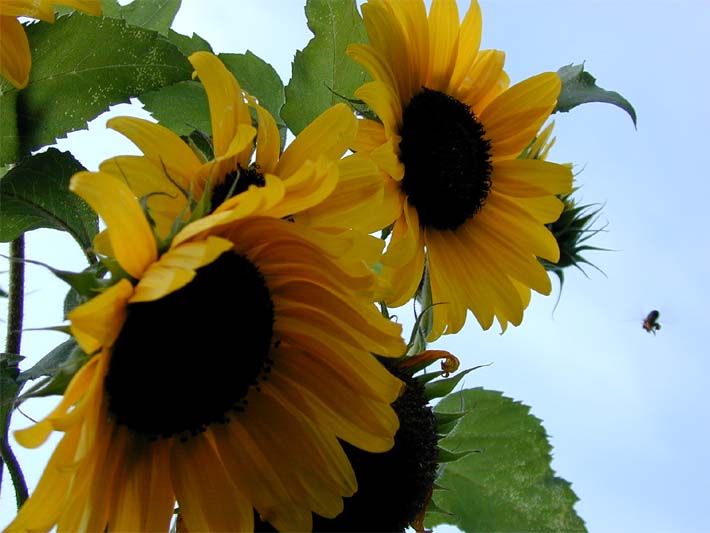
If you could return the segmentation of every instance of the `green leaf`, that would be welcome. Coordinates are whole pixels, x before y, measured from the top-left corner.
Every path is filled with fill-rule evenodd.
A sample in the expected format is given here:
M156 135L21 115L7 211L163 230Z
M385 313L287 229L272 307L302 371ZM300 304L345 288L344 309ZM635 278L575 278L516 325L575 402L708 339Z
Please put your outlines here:
M32 398L63 394L73 377L90 358L78 345L73 339L69 339L51 351L30 369L20 374L18 380L20 382L45 376L44 378L18 397L18 404L28 399Z
M197 34L193 33L191 37L178 33L171 29L168 33L168 37L171 42L177 46L186 57L197 51L205 51L212 52L212 48L208 42Z
M156 31L164 35L168 35L170 27L180 7L181 0L136 0L120 8L120 17L129 24L147 29Z
M27 231L39 228L48 228L69 232L85 251L91 248L93 239L98 231L98 220L96 215L82 199L70 191L68 187L70 179L74 173L84 169L69 152L61 152L53 148L44 152L26 158L17 166L11 169L0 181L0 196L2 200L2 208L0 212L0 242L9 242Z
M348 44L358 42L366 42L366 32L354 0L308 0L305 8L309 27L315 35L304 49L296 52L292 69L292 77L285 90L286 102L282 111L282 117L292 132L296 135L319 115L333 105L353 96L355 90L367 80L367 74L357 63L345 55L345 50Z
M556 476L550 465L551 457L551 446L540 420L529 414L529 407L504 396L499 392L475 388L461 391L443 398L435 407L435 411L445 413L465 410L466 414L449 434L439 442L440 447L457 453L479 450L453 462L444 464L435 483L439 487L434 491L433 500L437 511L427 515L425 524L430 527L444 523L452 524L465 531L586 531L584 523L574 510L574 504L578 499L568 482Z
M85 127L87 122L108 109L110 105L128 101L133 96L191 78L192 67L178 48L156 32L128 25L124 21L111 18L86 16L78 13L58 18L54 24L39 22L26 27L33 58L33 65L28 86L17 95L20 144L23 152L28 153L42 146L54 143L56 139L71 131ZM0 98L15 97L9 92L1 94Z
M562 87L555 110L552 112L567 112L580 104L594 102L609 103L621 108L629 114L636 127L637 121L636 112L631 104L623 97L619 93L605 90L597 86L595 77L585 71L583 63L579 65L570 64L559 69L558 74L562 81Z
M18 377L19 382L36 379L43 376L53 376L57 374L62 366L67 362L73 351L77 348L77 344L74 339L70 339L57 346L36 363L33 367L20 373Z
M195 81L182 81L173 85L140 95L140 99L146 108L161 124L179 135L188 135L195 130L210 134L211 128L208 101L204 90L201 84Z
M272 114L280 128L286 127L280 123L280 114L285 101L285 96L283 83L275 69L268 63L248 50L243 54L219 54L219 58L234 75L243 89L258 99L260 104Z

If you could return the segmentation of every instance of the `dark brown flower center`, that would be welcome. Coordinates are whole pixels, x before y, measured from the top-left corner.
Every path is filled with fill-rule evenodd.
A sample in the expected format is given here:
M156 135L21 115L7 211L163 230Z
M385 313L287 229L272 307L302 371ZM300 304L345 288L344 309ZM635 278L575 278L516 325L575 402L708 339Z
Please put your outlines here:
M211 200L211 212L215 210L220 204L230 198L248 190L249 186L254 185L258 187L264 187L266 182L263 175L259 172L257 167L253 165L245 169L240 167L226 175L224 179L213 188Z
M483 126L468 106L452 97L441 92L425 88L414 96L403 112L403 122L401 130L400 158L405 168L405 174L401 186L409 201L417 210L421 227L442 230L455 230L482 208L489 193L491 168L490 142L486 138Z
M271 367L270 352L273 334L274 308L265 280L255 265L246 257L228 251L212 263L199 269L194 279L186 286L156 301L128 304L125 323L112 351L110 366L105 381L109 412L116 422L149 437L196 434L212 423L226 422L230 412L244 410L247 391L267 375Z

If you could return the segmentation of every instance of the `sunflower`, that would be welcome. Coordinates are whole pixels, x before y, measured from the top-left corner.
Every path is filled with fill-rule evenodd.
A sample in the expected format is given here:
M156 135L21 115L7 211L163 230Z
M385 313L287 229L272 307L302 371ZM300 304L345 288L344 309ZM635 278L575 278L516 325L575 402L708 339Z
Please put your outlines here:
M64 433L32 497L26 502L6 531L39 531L57 526L59 531L166 531L177 501L181 518L188 531L243 531L252 529L254 512L280 530L309 531L313 513L333 518L343 509L342 498L354 494L358 484L341 442L375 453L391 449L399 421L391 406L404 386L382 366L372 354L393 358L405 352L400 326L382 317L372 303L377 280L364 261L373 262L381 252L380 240L367 236L347 238L313 230L280 217L306 209L319 200L321 168L301 180L299 190L284 194L277 181L239 193L240 203L229 211L230 224L213 215L211 224L202 219L186 224L163 250L142 204L123 179L107 172L79 172L69 185L105 220L105 239L117 266L114 284L69 313L71 333L81 349L91 357L73 378L57 408L39 423L14 434L22 446L39 447L54 430Z
M530 300L530 289L549 295L551 283L537 257L555 262L560 255L556 241L544 225L557 219L563 207L556 195L570 191L572 176L568 167L541 160L519 158L554 108L562 85L556 73L542 73L511 87L503 69L504 53L493 50L479 51L482 20L478 3L472 2L461 24L455 1L433 0L428 16L423 1L370 0L361 6L370 44L351 44L346 52L369 72L373 80L360 87L355 94L375 112L380 121L361 119L354 150L369 155L389 177L385 192L397 198L383 203L393 224L391 240L382 261L382 274L394 287L388 303L394 307L405 304L416 292L427 269L434 304L433 327L428 340L461 330L470 309L485 330L497 319L504 330L508 322L518 325Z
M54 22L55 18L54 9L56 5L62 5L74 8L93 15L101 14L101 0L0 0L0 55L0 74L7 79L18 89L25 88L28 82L31 65L31 57L29 43L22 24L18 21L16 17L29 17L38 19L48 22Z
M267 185L281 197L302 190L305 184L319 183L318 195L309 211L301 215L314 226L331 226L330 213L321 213L317 208L318 201L331 195L334 204L346 206L337 210L343 217L366 201L360 198L381 195L383 184L378 168L369 158L353 155L340 160L355 139L358 123L348 106L341 104L329 108L295 138L282 154L279 131L274 118L251 96L243 92L238 82L217 57L207 52L198 52L188 57L207 94L212 128L211 140L214 157L208 160L168 128L150 121L133 117L117 117L108 121L107 126L128 137L143 152L142 156L118 156L103 162L99 170L120 176L127 181L134 193L145 201L159 237L166 238L173 232L175 220L189 220L194 207L188 199L201 196L207 188L211 192L207 211L213 215L204 220L202 224L228 223L234 210L242 201L240 194L251 187L260 188ZM250 108L255 112L258 128L254 127ZM295 215L297 210L293 209L283 215ZM337 161L335 170L330 161ZM358 211L351 219L358 220Z

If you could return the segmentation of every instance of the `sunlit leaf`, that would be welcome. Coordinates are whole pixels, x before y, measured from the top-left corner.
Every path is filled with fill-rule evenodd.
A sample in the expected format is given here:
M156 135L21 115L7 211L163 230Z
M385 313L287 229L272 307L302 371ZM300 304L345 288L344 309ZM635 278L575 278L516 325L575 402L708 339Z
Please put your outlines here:
M97 216L83 200L69 190L68 185L72 175L84 168L69 152L61 152L55 149L50 149L45 152L28 157L13 168L0 180L0 197L2 201L0 212L0 242L9 242L27 231L39 228L49 228L68 232L85 250L89 249L98 230Z
M157 32L128 25L125 21L111 18L86 16L77 12L67 16L59 17L54 24L39 22L26 27L32 51L33 65L28 86L17 97L5 91L0 98L17 98L18 127L21 150L26 153L53 142L70 131L86 127L86 122L106 110L110 105L129 101L132 97L157 88L190 79L192 68L178 48ZM3 135L12 129L4 126Z
M194 33L189 37L174 31L175 30L169 30L168 35L169 40L178 47L185 56L188 56L197 51L205 51L212 52L212 49L210 45L205 39Z
M259 100L260 105L267 109L275 119L281 131L285 129L285 125L281 123L280 114L285 101L285 96L283 83L275 69L268 63L248 50L245 54L220 54L219 57L225 65L235 76L244 90Z
M192 131L197 130L209 135L211 131L210 119L208 102L204 89L200 83L195 81L181 81L181 82L140 95L140 100L156 120L179 135L189 135Z
M336 103L343 102L343 97L352 98L355 90L366 81L367 76L364 70L354 61L345 55L345 50L348 44L356 42L367 42L366 33L355 0L309 0L306 5L306 14L309 28L315 34L303 51L297 51L293 62L292 77L285 90L286 102L282 111L282 117L292 132L296 135L321 113Z
M181 0L135 0L131 3L121 7L120 12L120 18L124 19L129 24L156 31L166 36L180 7Z
M585 103L596 102L609 103L621 108L628 113L635 126L637 122L636 112L631 104L617 92L604 90L596 85L596 78L584 70L584 64L577 65L571 64L558 69L558 74L562 81L562 88L554 112L567 112L577 106Z
M452 524L464 531L586 531L584 521L575 513L574 504L578 499L568 482L556 476L550 465L551 447L541 421L529 413L530 408L499 393L478 388L460 391L443 398L434 409L439 413L466 412L452 431L440 441L439 446L458 454L468 451L476 451L443 466L436 482L438 487L433 494L434 512L428 514L425 523L429 528L444 523Z

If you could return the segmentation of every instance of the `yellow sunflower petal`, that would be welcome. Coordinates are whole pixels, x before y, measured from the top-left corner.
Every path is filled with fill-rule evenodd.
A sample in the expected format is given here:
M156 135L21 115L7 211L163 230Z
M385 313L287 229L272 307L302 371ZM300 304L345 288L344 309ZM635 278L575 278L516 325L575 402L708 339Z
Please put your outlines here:
M355 96L367 103L370 108L375 112L384 125L385 133L388 137L398 133L401 125L402 109L402 103L393 91L392 86L379 81L373 81L363 85L355 91Z
M249 98L250 105L256 109L258 121L258 129L256 147L256 158L255 162L258 168L261 173L274 173L279 158L281 146L281 139L277 125L272 115L252 98Z
M384 205L384 196L385 178L371 159L354 155L338 161L339 179L336 187L327 199L311 208L300 213L295 217L298 221L314 226L326 227L330 226L352 228L368 233L379 230L393 222L399 213L398 208L388 209L390 204Z
M524 209L518 205L511 199L491 191L488 197L485 208L477 216L479 224L484 224L498 232L505 238L513 242L525 243L531 253L555 263L559 258L559 250L557 242L548 229Z
M22 24L15 17L2 15L0 18L0 34L3 36L0 39L0 74L7 79L18 89L23 89L28 83L31 66L31 57L29 43Z
M491 142L491 150L494 157L517 155L526 147L535 136L555 106L561 87L560 77L555 73L550 72L537 75L515 85L503 93L490 103L481 113L479 117L486 131L486 136Z
M425 85L429 62L429 42L430 38L429 25L427 18L426 8L423 2L406 2L387 0L388 6L401 25L408 40L407 43L410 74L413 94Z
M146 157L160 168L164 169L164 179L168 185L171 179L180 185L183 189L190 190L191 184L201 167L201 163L195 154L181 138L169 129L159 124L143 119L135 117L114 117L107 122L107 127L115 130L127 137L137 146ZM116 170L129 177L128 169L122 169L119 165ZM200 193L202 189L197 189L196 196Z
M512 200L523 208L541 223L546 224L554 222L558 219L564 208L564 204L560 199L555 196L545 196L543 197L534 197L516 198Z
M17 533L31 531L50 531L55 524L65 502L72 480L72 475L61 466L71 463L79 442L81 431L71 431L64 436L53 453L33 494L21 507L16 517L4 531L8 533Z
M407 302L413 295L421 279L424 266L424 247L423 234L419 227L416 209L405 201L403 208L403 214L395 223L390 243L385 254L382 258L383 267L382 272L383 277L388 280L392 287L392 293L386 301L395 308Z
M209 103L215 156L220 157L227 153L240 125L251 125L251 119L247 105L244 100L241 88L235 78L215 55L208 52L196 52L188 58L195 69L195 73L200 79L207 93Z
M356 137L351 147L353 151L358 152L362 151L368 153L385 143L387 140L384 129L381 123L373 120L365 119L358 119L358 129Z
M191 213L187 212L188 198L173 182L173 177L168 178L165 167L146 157L140 156L118 156L105 161L99 166L100 171L110 173L120 177L126 182L137 197L143 200L155 225L155 233L162 238L166 238L172 230L176 219L181 217L186 218ZM202 187L193 182L182 184L193 198L199 198L202 193ZM105 250L100 250L95 241L94 245L98 252L107 255L112 255L111 249Z
M570 192L573 178L571 169L567 166L541 160L531 159L512 159L495 162L491 176L492 188L497 191L513 197L526 197L564 194Z
M294 500L282 480L280 473L275 470L272 462L262 449L260 445L243 426L237 418L227 424L213 425L211 429L218 452L228 474L235 483L243 484L262 520L269 523L280 531L310 531L312 527L312 516L310 510Z
M128 302L132 303L152 301L157 300L187 285L194 278L197 269L213 262L226 251L233 248L233 243L228 240L212 236L203 241L186 243L172 248L148 268L135 288L135 292Z
M117 284L110 287L103 292L70 312L68 317L71 322L71 331L73 336L85 352L89 354L93 353L101 347L111 346L118 336L125 319L125 308L129 299L133 293L133 288L130 282L122 278Z
M361 6L363 17L363 22L369 37L371 48L375 53L374 57L376 61L382 61L388 71L392 73L393 78L379 78L387 82L394 90L398 99L404 101L408 101L414 89L410 75L410 67L409 56L406 46L406 39L402 27L397 19L393 14L389 5L381 1L371 1ZM374 74L373 79L378 80ZM380 75L379 71L374 73ZM373 62L368 62L369 66Z
M434 304L432 330L428 339L432 341L445 333L450 334L458 332L464 326L468 308L472 311L484 330L491 326L493 319L492 309L485 306L485 289L478 279L476 270L470 265L464 264L460 256L455 251L448 240L449 235L443 232L431 231L427 236L429 275L432 292L432 300Z
M180 514L188 531L253 531L253 511L250 503L227 476L217 454L203 433L190 438L185 442L175 441L172 447L170 469L172 482L180 509Z
M69 409L75 404L81 400L95 378L99 358L95 357L84 365L77 373L71 381L59 405L44 419L38 423L25 429L16 431L14 434L15 438L20 445L27 448L35 448L43 444L54 429L54 421L66 415Z
M480 7L477 0L472 0L460 28L457 56L456 62L453 73L449 82L447 93L452 95L463 81L468 74L471 67L476 60L481 41L482 25L482 19Z
M282 201L269 208L265 207L260 214L276 218L281 218L310 208L317 205L327 198L334 190L338 183L338 166L332 161L325 158L321 155L315 163L309 160L307 161L287 179L283 181L285 192Z
M548 294L551 289L551 282L544 268L534 256L512 242L507 241L500 235L487 226L470 223L464 225L462 231L467 234L472 250L484 250L487 255L499 262L501 270L542 294Z
M496 50L485 50L478 54L476 60L462 83L451 95L470 106L476 115L480 115L487 105L507 88L505 84L501 84L501 78L504 74L503 68L505 60L504 52Z
M357 120L349 107L344 104L337 104L320 115L296 137L283 154L274 171L283 180L287 183L290 177L300 169L304 162L308 160L315 161L322 157L331 160L338 160L353 143L357 130Z
M366 398L354 396L352 388L343 386L340 380L334 383L332 388L312 387L322 377L320 372L314 376L298 370L296 375L292 376L274 369L270 378L275 389L288 396L299 409L332 430L338 436L364 450L372 452L383 452L389 450L394 445L393 437L399 426L399 420L389 405L379 404Z
M392 135L386 142L371 152L371 157L381 169L385 171L390 177L396 181L401 181L405 173L405 168L399 157L399 145L402 138L398 135Z
M59 0L55 3L76 9L84 12L94 16L99 16L102 12L101 0Z
M346 457L343 461L344 453L340 447L340 461L334 461L326 455L329 446L324 437L311 428L311 423L305 417L295 418L293 413L286 410L269 396L264 392L250 400L249 407L242 416L244 425L261 445L284 480L284 484L292 493L293 497L298 498L311 509L322 516L330 516L341 511L343 506L342 497L351 495L354 491L355 479L351 469L349 475L341 476L342 468L350 467ZM287 460L295 455L300 459L296 462ZM336 436L329 437L334 441Z
M0 16L15 17L27 17L34 18L50 22L54 22L54 4L58 2L52 0L3 0L0 4Z
M429 14L430 41L429 58L430 56L429 72L426 83L426 87L443 92L447 90L451 78L453 74L456 63L459 44L459 21L458 8L455 0L433 0Z
M380 54L371 46L367 44L354 43L349 45L346 50L347 55L362 66L370 75L373 80L380 81L391 87L397 87L397 82L395 75L390 66Z
M157 247L153 233L138 201L125 183L111 174L99 172L94 173L82 171L74 175L70 182L70 189L84 199L103 219L107 227L113 253L123 269L135 278L139 278L144 270L157 259Z
M165 531L169 529L171 519L173 515L175 498L173 494L170 475L170 441L163 439L150 443L133 444L137 449L128 451L130 458L123 470L123 478L116 485L116 499L113 505L114 513L110 521L110 531Z

